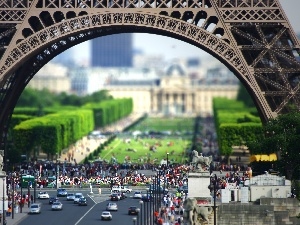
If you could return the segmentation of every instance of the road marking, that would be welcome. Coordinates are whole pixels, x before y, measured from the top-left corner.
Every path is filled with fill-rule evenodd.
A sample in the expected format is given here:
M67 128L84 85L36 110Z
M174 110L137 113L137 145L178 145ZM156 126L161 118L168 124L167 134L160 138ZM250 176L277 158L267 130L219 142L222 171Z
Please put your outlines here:
M79 224L82 219L97 205L96 202L82 217L73 225L75 225Z

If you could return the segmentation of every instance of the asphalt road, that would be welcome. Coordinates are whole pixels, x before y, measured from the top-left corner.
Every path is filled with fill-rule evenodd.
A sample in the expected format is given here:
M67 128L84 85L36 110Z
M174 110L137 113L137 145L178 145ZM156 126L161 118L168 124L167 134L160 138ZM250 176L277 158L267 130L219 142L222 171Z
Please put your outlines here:
M88 197L88 206L79 206L71 201L67 201L65 197L59 197L59 199L63 204L63 211L52 211L47 199L41 200L37 199L36 203L37 202L42 203L42 210L41 214L33 215L29 215L18 224L19 225L87 225L105 224L116 225L124 224L128 225L133 224L133 219L134 215L128 215L128 208L131 206L139 206L140 199L133 199L132 197L134 190L126 199L115 202L118 204L118 211L114 212L111 212L113 217L112 221L101 221L100 217L102 212L106 209L106 204L110 201L109 197L110 193L108 189L102 191L102 194L95 193L91 194L87 189L79 191L77 190L71 192L81 192ZM55 190L49 190L48 192L51 196L55 196L56 192ZM142 206L142 210L147 210L146 206ZM143 219L146 219L146 214L142 214ZM145 189L141 189L142 193L146 193ZM150 209L149 205L148 209Z

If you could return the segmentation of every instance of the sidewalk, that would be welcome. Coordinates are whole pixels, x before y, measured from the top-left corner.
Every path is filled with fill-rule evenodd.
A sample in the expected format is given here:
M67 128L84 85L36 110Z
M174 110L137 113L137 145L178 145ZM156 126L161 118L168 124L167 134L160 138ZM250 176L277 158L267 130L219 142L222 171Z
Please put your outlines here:
M23 207L22 212L23 213L17 212L19 213L14 213L14 219L12 219L12 216L6 217L7 223L7 225L15 225L20 224L18 223L22 221L22 220L28 216L29 209L27 205Z
M75 159L77 163L78 163L82 162L85 158L86 157L99 147L100 145L106 141L106 138L102 139L88 139L87 137L83 137L81 140L77 141L75 145L65 150L63 154L61 154L59 158L60 162L64 162L66 158L68 161L68 154L73 155L73 159ZM127 127L131 124L139 119L144 115L140 114L131 114L131 115L109 126L105 127L106 128L101 131L104 132L121 132ZM71 161L72 163L75 161Z

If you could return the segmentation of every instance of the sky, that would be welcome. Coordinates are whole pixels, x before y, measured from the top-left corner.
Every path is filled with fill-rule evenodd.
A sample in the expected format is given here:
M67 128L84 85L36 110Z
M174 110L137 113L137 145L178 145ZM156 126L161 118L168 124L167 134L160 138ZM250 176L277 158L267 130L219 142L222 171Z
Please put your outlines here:
M210 55L202 50L194 46L179 40L164 36L143 33L141 34L134 34L134 39L133 44L135 49L141 50L147 55L160 55L164 57L168 61L178 58L197 57L210 57ZM299 13L300 5L300 0L279 0L295 32L299 34L300 32L300 17ZM76 46L72 48L76 56L80 55L80 58L76 57L76 61L80 62L84 61L85 62L89 61L90 53L90 43L91 42L87 41Z

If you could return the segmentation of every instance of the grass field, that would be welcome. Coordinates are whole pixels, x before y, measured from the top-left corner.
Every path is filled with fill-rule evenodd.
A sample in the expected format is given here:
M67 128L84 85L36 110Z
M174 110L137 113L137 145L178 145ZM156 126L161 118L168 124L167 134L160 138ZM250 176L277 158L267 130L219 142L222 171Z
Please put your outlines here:
M184 163L187 158L186 152L191 146L192 135L179 135L187 132L192 133L194 125L194 118L147 118L139 124L132 128L131 131L138 130L143 132L148 131L169 131L173 133L177 133L177 135L168 135L157 137L140 137L128 136L118 137L102 150L99 156L102 159L112 162L113 158L119 163L159 163L167 158L167 153L169 153L168 158L170 162L180 163Z
M167 131L184 133L187 132L193 132L195 120L195 118L149 118L149 117L130 129L130 131L139 130L143 132L151 130L156 131Z

